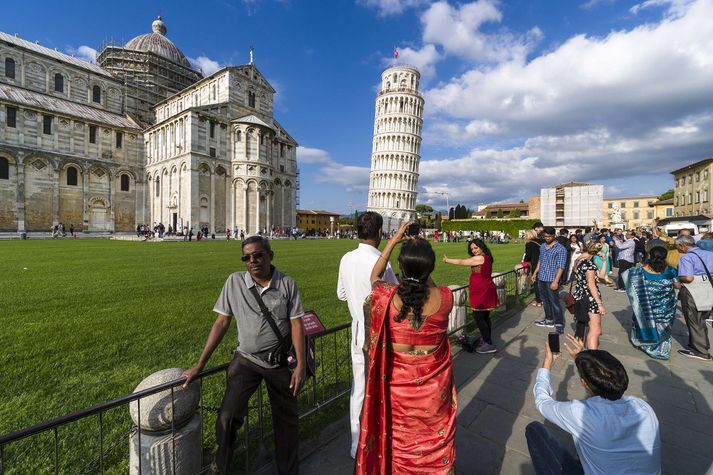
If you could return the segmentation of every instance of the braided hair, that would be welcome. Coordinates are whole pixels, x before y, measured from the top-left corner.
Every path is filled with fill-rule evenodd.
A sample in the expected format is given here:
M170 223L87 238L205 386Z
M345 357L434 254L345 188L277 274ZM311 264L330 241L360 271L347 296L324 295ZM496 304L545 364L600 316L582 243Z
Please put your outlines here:
M423 308L428 296L428 280L435 267L435 254L429 242L423 239L417 238L404 241L402 245L398 260L403 278L396 292L402 300L402 306L398 315L394 317L395 322L400 322L411 312L413 316L412 325L419 328L423 321Z

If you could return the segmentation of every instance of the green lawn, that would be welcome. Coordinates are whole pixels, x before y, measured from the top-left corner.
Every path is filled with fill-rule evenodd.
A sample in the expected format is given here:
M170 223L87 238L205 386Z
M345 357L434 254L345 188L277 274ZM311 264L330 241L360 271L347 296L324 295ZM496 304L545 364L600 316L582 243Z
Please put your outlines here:
M196 360L213 321L212 307L227 276L232 272L243 269L239 242L209 241L186 243L131 242L82 239L78 240L0 242L0 312L2 327L0 334L0 435L129 393L147 375L163 368L189 366ZM339 240L274 241L275 265L296 279L306 309L315 309L328 328L350 320L346 305L336 299L336 281L340 256L357 245L357 241ZM434 280L440 284L466 284L469 269L440 263L443 252L451 257L466 257L465 243L435 244L438 260ZM496 271L511 270L522 256L523 244L493 245ZM231 333L214 355L211 364L216 365L228 361L230 348L235 345L235 334Z

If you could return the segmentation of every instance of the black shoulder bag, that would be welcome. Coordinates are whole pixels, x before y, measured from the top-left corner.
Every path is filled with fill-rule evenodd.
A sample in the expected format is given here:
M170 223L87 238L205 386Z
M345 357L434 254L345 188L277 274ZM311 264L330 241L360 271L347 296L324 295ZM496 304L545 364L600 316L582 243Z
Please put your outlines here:
M269 352L265 359L270 364L282 366L287 366L292 373L297 365L296 353L293 344L283 336L278 327L272 314L265 304L255 285L249 288L258 303L263 316L277 337L279 342L278 347L274 350ZM313 339L305 336L304 347L306 360L305 362L307 378L315 376L316 365L315 364L315 348Z

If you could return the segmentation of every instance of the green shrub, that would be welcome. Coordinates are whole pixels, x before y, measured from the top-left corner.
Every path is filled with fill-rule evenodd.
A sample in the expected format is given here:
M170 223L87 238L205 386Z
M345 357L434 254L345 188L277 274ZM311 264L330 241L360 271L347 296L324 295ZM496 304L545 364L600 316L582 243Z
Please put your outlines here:
M533 224L539 220L535 219L505 219L501 220L495 219L475 219L471 220L454 220L441 223L443 231L502 231L516 238L520 230L524 230L531 229Z

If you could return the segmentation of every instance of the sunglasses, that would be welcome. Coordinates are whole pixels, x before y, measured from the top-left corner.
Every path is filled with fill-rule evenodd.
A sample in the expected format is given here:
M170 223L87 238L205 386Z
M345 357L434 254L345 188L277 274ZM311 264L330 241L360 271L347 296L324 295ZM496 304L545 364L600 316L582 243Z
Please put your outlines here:
M257 261L261 260L265 255L265 251L258 251L251 254L247 254L242 256L241 259L243 262L247 262L252 258Z

